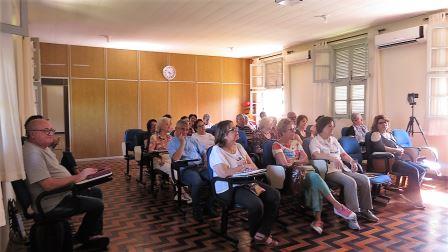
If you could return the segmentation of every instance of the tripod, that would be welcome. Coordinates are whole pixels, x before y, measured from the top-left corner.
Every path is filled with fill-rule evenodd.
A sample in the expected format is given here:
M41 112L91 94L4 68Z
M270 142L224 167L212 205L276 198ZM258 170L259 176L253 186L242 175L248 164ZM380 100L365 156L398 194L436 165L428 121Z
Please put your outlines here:
M423 138L425 142L426 146L428 146L427 140L421 127L417 119L414 115L414 108L415 104L411 104L411 108L412 112L411 116L407 125L406 132L413 137L414 133L418 133L422 134ZM414 122L416 123L419 130L420 131L414 131Z

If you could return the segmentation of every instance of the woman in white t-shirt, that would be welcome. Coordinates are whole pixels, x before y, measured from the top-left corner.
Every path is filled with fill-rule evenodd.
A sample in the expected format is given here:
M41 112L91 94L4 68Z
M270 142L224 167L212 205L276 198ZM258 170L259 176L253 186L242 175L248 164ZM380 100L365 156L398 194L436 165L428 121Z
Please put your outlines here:
M357 172L358 168L357 162L352 159L344 150L335 137L332 136L335 126L333 118L329 117L322 117L317 121L316 126L317 136L312 139L309 148L313 159L323 159L329 161L328 169L325 180L342 186L345 204L350 210L356 213L360 217L372 222L377 222L380 220L370 211L373 209L371 193L371 188L369 178L365 175ZM360 228L356 220L348 220L348 224L349 228L359 230ZM349 168L344 162L350 164Z
M206 132L205 129L205 124L203 120L202 119L198 119L195 123L193 129L194 127L195 133L191 134L193 138L197 139L200 144L203 145L204 149L208 149L210 147L214 145L215 137L211 134Z
M247 186L237 186L233 188L234 194L232 195L226 182L217 181L214 186L218 197L230 202L234 196L234 202L241 205L248 210L248 214L250 234L256 244L274 247L278 245L278 241L272 238L271 233L271 228L277 216L280 199L280 193L275 189L263 183L259 182L251 188ZM257 168L247 153L241 145L236 142L239 138L238 131L232 121L228 120L217 123L215 145L212 150L209 159L210 166L213 171L213 176L224 178L230 177L237 173L248 170L255 170Z

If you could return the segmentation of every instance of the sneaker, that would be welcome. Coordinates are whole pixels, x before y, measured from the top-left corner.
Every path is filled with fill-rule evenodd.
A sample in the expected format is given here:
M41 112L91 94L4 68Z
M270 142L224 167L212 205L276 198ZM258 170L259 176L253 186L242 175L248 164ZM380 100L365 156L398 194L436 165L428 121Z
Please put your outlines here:
M318 233L319 235L322 234L323 230L323 222L321 221L313 221L310 225L312 229Z
M347 206L341 205L343 206L339 209L338 210L335 206L334 209L334 213L339 216L347 220L354 219L356 220L356 214L346 207Z
M186 201L188 203L186 204L190 204L192 203L192 199L189 195L188 193L184 192L181 195L181 199L182 201ZM176 193L174 197L174 201L177 201L178 199L178 194Z
M360 227L356 219L349 219L351 220L347 220L348 226L351 229L356 230L360 230Z
M359 214L360 217L365 219L369 221L370 222L378 222L379 220L379 218L374 215L370 210L364 210L366 211L361 211Z

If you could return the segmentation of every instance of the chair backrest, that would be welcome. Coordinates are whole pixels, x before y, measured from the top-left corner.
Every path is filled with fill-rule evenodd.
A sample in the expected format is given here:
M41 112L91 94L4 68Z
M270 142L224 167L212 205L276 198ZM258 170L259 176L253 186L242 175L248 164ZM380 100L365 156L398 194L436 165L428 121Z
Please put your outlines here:
M367 132L365 136L365 143L366 151L366 155L369 156L373 153L371 138L371 132Z
M149 142L150 133L147 131L140 131L142 132L137 132L135 135L134 142L135 146L140 146L145 147L144 144L144 142L147 138Z
M306 137L310 137L311 135L311 127L313 127L313 125L307 125L305 132L306 132Z
M64 151L63 154L61 161L61 165L65 167L70 173L70 174L74 175L77 173L75 172L77 164L75 159L70 151Z
M28 186L25 180L17 180L11 182L14 192L21 207L24 215L27 219L32 219L34 215L29 214L27 210L29 209L32 203L32 198L28 188Z
M136 144L136 135L139 133L145 132L143 130L139 129L128 129L125 131L124 138L124 142L126 143L126 147L127 151L133 151L134 148Z
M402 147L413 147L412 141L411 140L408 134L405 130L401 129L394 129L393 131L392 129L392 134L396 140L398 145L399 145Z
M246 151L249 152L248 149L249 148L248 144L248 140L245 132L241 130L238 129L239 137L240 138L236 141L241 144Z
M351 136L344 136L339 139L339 142L346 153L351 157L356 160L361 164L363 158L361 148L355 137Z
M302 146L304 150L307 155L309 160L311 160L311 158L312 160L310 151L309 146L312 139L309 137L308 137L304 139L303 142Z
M273 140L267 140L263 145L263 153L262 162L264 167L268 166L269 165L274 165L276 164L275 159L272 152L272 146L274 142Z
M342 137L347 136L349 136L349 128L351 127L343 127L341 130L341 135Z
M207 166L210 182L213 178L213 171L210 165L209 159L211 152L213 148L213 146L212 146L208 148L206 152L207 160Z

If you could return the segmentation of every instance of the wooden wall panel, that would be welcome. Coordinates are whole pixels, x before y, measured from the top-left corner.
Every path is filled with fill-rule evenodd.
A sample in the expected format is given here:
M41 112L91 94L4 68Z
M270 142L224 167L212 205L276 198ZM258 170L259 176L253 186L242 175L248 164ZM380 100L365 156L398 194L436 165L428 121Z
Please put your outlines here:
M176 70L176 76L174 80L177 81L186 81L190 82L196 80L195 71L195 60L196 56L192 55L180 54L170 54L170 65L174 66Z
M244 75L244 83L246 84L250 84L250 65L252 61L251 59L244 59L244 70L245 68Z
M141 83L141 128L146 130L146 123L148 120L153 118L157 120L162 116L168 112L168 82L152 82L146 81Z
M134 128L138 128L138 81L126 81L110 80L107 84L107 134L108 156L118 156L122 154L121 144L123 140L123 136L126 129Z
M232 58L223 58L223 82L226 83L243 83L243 61L242 59Z
M237 114L241 113L242 109L242 85L238 84L226 84L224 85L223 86L223 100L224 108L225 108L223 112L223 120L230 120L235 121L235 118Z
M197 56L197 68L198 80L196 81L203 82L221 82L222 78L221 73L221 66L222 58L218 57L206 56Z
M214 124L222 120L222 84L200 83L198 86L198 117L201 118L206 113L211 114L211 120Z
M162 70L164 66L168 65L168 53L151 52L147 52L141 51L140 54L140 80L149 80L164 81L165 79L162 74Z
M170 92L171 114L173 117L173 123L175 123L181 116L185 115L187 116L192 113L197 113L196 108L197 110L197 104L196 85L195 83L183 82L177 83L170 83Z
M105 117L105 81L99 80L73 79L71 85L71 119L70 117L72 138L71 145L74 156L78 158L87 158L102 157L106 156L106 140Z
M70 46L71 54L71 77L90 78L103 78L105 77L104 48L89 47L81 46Z
M40 43L41 70L42 76L51 77L68 77L68 46L59 44Z
M137 51L126 50L114 49L107 49L107 77L112 79L138 80L138 70Z

